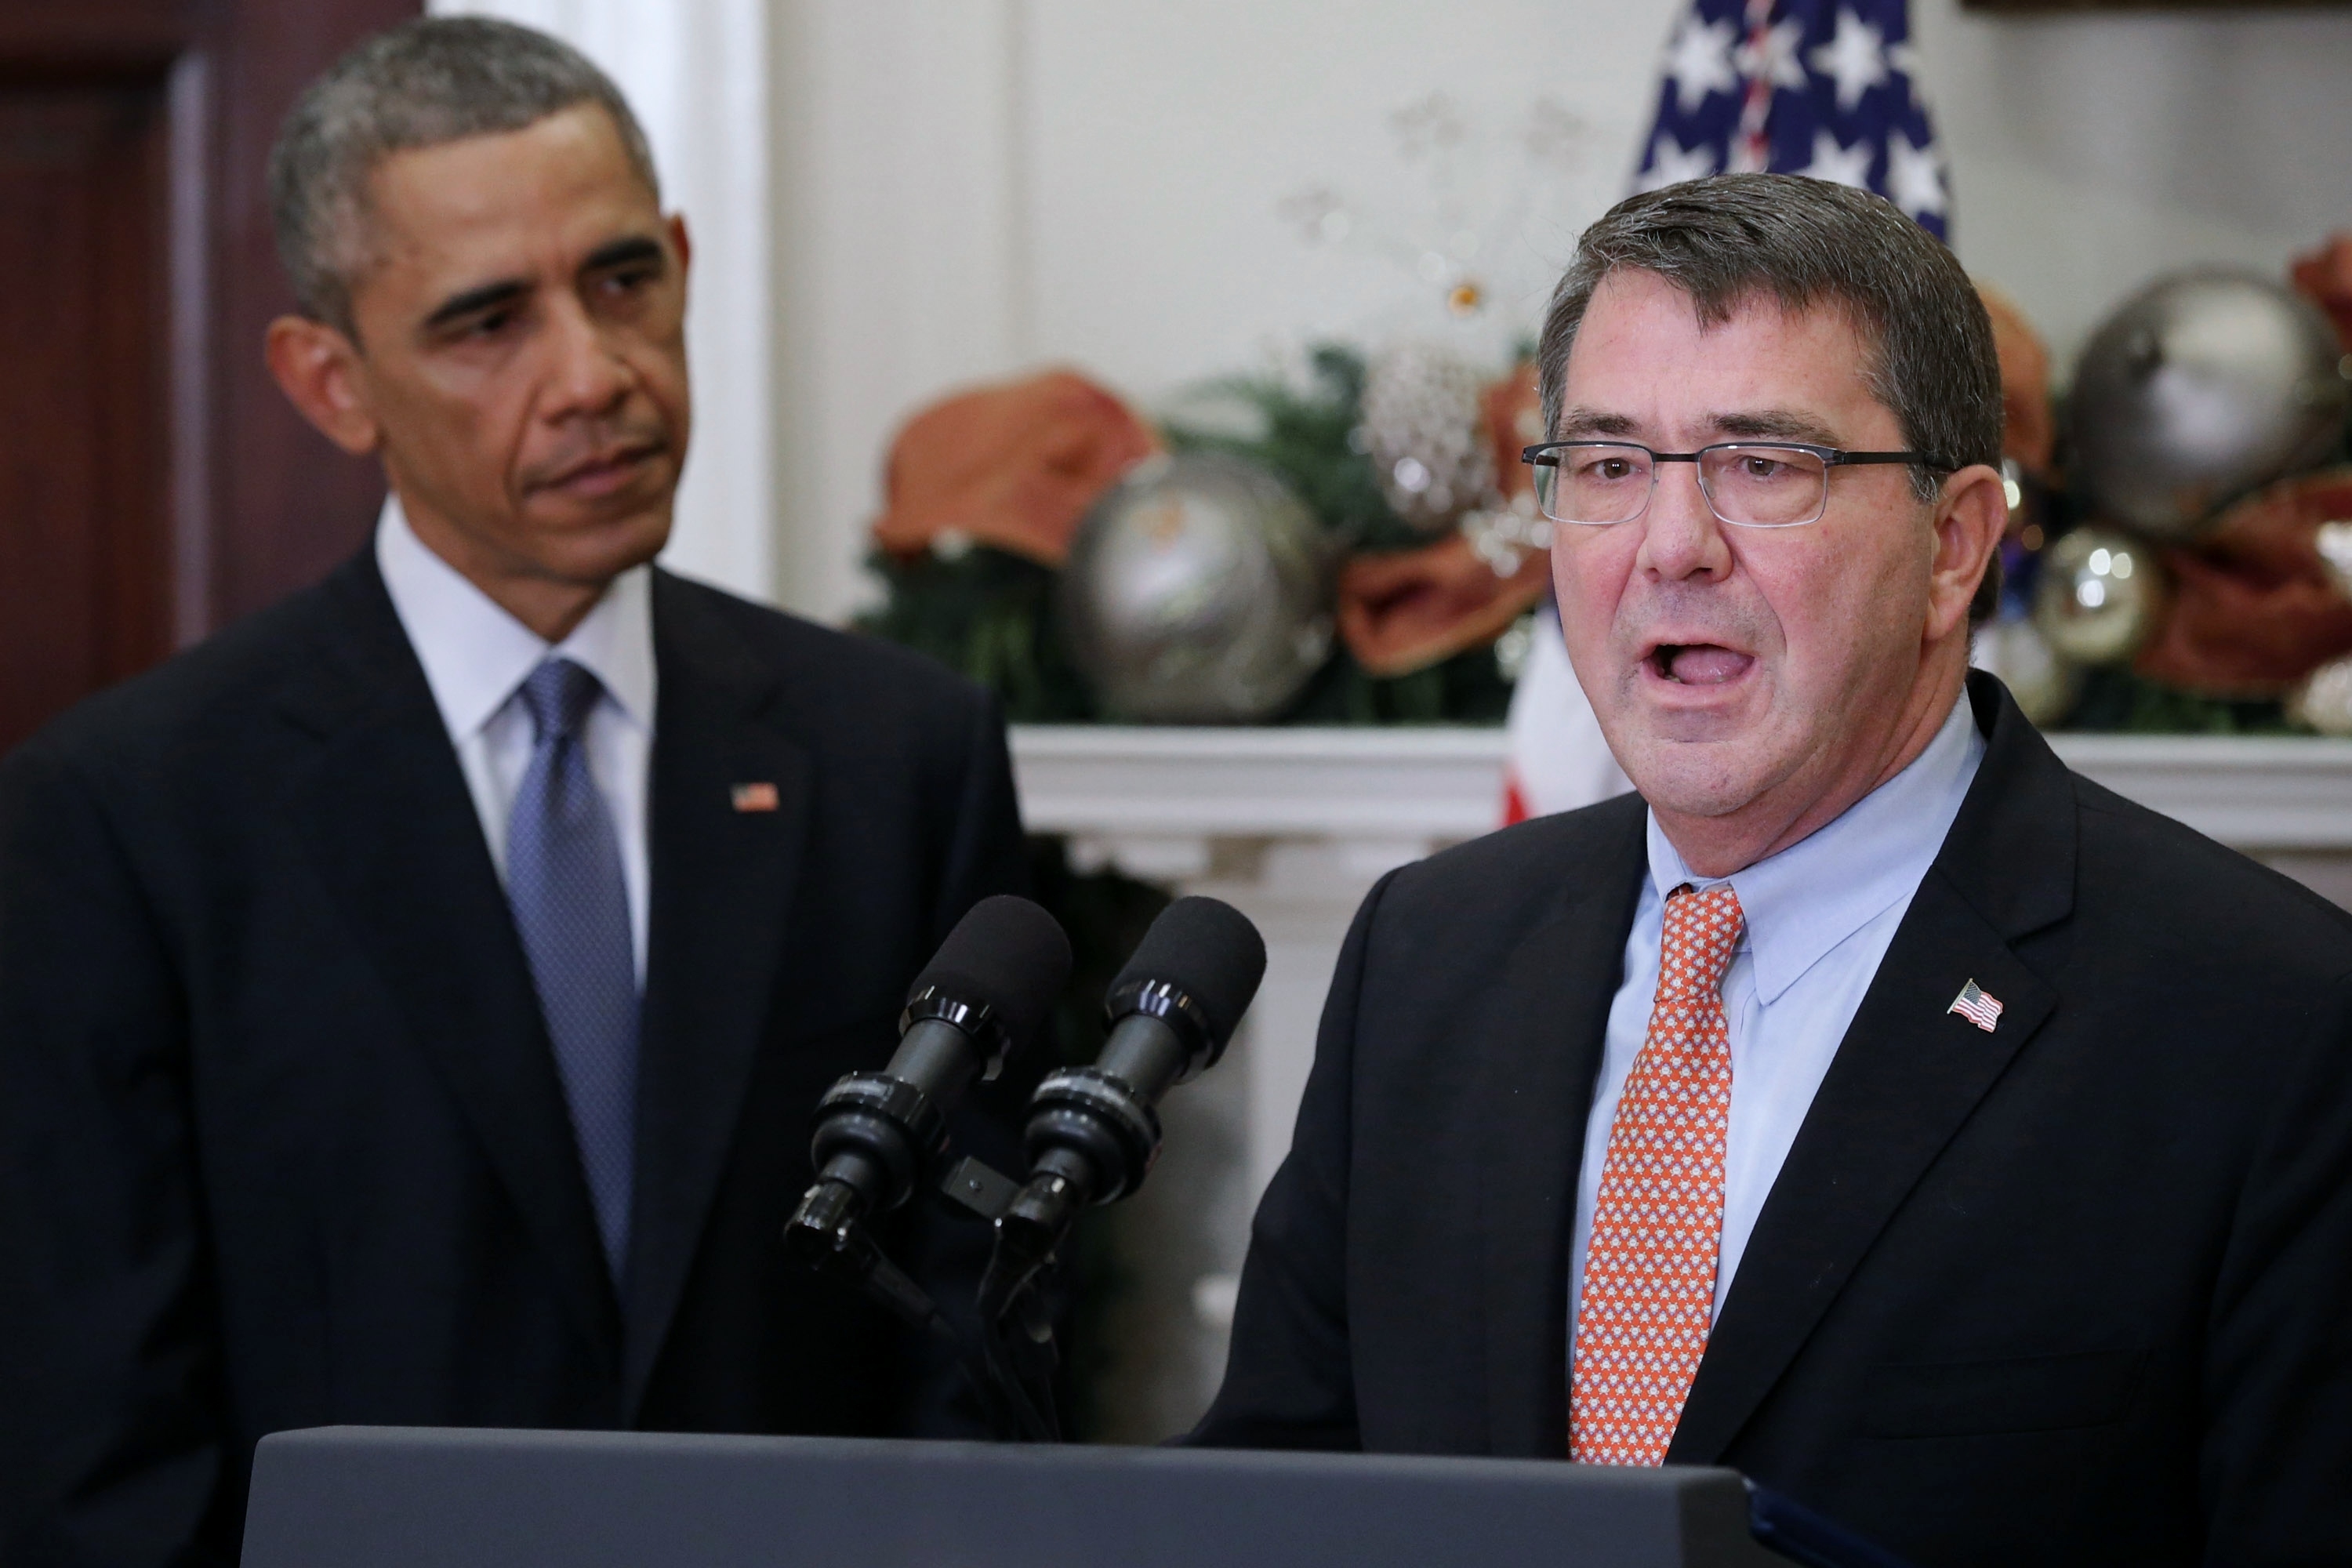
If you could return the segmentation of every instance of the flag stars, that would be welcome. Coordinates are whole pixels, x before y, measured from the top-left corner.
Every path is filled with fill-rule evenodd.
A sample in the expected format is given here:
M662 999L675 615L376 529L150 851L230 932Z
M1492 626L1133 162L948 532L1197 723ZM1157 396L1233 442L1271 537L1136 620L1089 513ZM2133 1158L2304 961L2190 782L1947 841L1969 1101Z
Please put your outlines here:
M1927 104L1927 93L1924 86L1921 58L1915 45L1906 41L1888 46L1885 56L1893 71L1904 82L1911 99L1924 109Z
M1662 133L1654 145L1650 164L1640 179L1641 189L1645 192L1689 180L1705 177L1717 172L1713 150L1704 143L1690 149L1683 149L1668 135Z
M1924 147L1913 144L1899 130L1888 138L1887 197L1915 220L1929 215L1941 217L1946 214L1948 202L1940 157L1932 143Z
M1857 142L1852 148L1842 148L1833 133L1824 129L1815 131L1812 162L1797 173L1807 177L1860 189L1867 189L1872 150L1867 141Z
M1691 114L1713 93L1732 91L1738 84L1738 77L1732 61L1736 30L1728 21L1704 23L1696 14L1685 16L1666 50L1665 75L1674 84L1681 113Z
M1852 9L1841 8L1832 39L1811 52L1810 60L1815 69L1834 81L1839 110L1852 113L1870 89L1886 84L1891 76L1883 29L1861 19Z
M1738 68L1744 78L1765 81L1776 89L1802 90L1807 85L1807 74L1798 56L1803 31L1803 22L1792 20L1771 26L1740 47Z

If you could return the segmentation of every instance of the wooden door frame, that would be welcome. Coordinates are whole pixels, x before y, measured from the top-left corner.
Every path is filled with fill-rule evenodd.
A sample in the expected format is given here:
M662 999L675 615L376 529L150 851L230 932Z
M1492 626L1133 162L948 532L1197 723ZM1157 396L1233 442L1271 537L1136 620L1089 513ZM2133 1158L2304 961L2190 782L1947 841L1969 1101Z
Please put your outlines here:
M375 465L348 458L303 423L278 391L260 357L266 323L293 307L276 254L265 168L280 121L303 85L362 36L421 12L420 0L0 0L0 77L145 76L163 81L169 121L165 367L171 642L180 647L317 578L365 538L383 490Z

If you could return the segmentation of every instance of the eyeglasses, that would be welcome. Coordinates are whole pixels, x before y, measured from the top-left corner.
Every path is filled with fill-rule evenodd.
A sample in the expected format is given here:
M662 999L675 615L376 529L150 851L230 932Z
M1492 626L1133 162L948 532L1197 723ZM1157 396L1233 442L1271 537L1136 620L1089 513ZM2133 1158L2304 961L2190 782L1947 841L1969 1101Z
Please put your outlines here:
M1909 465L1946 471L1954 467L1931 454L1916 452L1858 452L1801 443L1719 442L1688 453L1659 453L1633 442L1568 441L1528 447L1521 460L1533 467L1536 500L1544 515L1557 522L1598 526L1633 521L1643 513L1656 487L1658 464L1696 463L1701 490L1716 518L1735 527L1790 528L1817 521L1826 510L1829 469L1839 466Z

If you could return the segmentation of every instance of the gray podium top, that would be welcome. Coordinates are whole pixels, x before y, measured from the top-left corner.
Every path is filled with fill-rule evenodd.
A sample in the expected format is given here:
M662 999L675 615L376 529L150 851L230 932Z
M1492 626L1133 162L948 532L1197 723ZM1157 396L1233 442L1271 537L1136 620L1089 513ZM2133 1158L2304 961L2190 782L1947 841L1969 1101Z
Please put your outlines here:
M257 1450L243 1568L784 1568L856 1563L860 1568L1309 1568L1535 1564L1566 1568L1790 1568L1753 1542L1742 1481L1727 1469L1612 1470L1529 1461L609 1433L331 1427L269 1436Z

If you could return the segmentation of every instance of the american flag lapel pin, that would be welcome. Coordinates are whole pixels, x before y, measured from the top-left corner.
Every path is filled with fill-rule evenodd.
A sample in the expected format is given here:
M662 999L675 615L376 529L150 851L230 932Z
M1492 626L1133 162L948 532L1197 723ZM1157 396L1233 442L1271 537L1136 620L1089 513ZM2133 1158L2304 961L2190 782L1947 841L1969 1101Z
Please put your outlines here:
M772 782L760 781L734 784L730 792L733 810L739 814L771 813L779 810L780 799L777 786Z
M1983 991L1972 977L1966 984L1948 1008L1948 1012L1959 1015L1986 1032L1994 1031L2004 1005L1997 999Z

